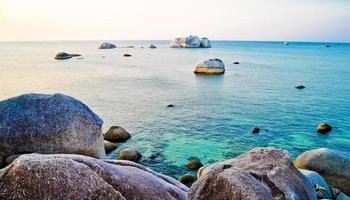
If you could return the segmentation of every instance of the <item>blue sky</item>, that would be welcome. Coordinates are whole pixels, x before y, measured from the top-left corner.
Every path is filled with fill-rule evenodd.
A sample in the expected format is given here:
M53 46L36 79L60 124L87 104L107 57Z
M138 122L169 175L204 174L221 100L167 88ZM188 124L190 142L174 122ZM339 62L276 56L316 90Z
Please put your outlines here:
M350 42L350 1L346 0L200 0L126 0L62 0L58 1L46 0L0 0L0 41L47 40L100 40L111 39L115 40L138 39L169 39L179 36L183 36L191 34L206 36L212 39L231 40L261 40L316 41L341 41Z

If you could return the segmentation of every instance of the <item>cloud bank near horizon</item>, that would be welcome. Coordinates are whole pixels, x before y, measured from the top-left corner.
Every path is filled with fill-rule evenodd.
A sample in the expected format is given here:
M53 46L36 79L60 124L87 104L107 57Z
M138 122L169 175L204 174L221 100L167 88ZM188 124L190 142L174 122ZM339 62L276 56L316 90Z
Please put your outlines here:
M161 0L130 0L126 1L106 0L95 1L77 0L72 1L68 0L53 1L45 0L0 0L0 41L45 40L88 40L95 39L99 40L108 39L118 40L129 39L166 39L193 34L210 37L212 39L255 40L322 41L350 42L350 1L344 0L263 0L204 0L200 1L172 0L165 1Z

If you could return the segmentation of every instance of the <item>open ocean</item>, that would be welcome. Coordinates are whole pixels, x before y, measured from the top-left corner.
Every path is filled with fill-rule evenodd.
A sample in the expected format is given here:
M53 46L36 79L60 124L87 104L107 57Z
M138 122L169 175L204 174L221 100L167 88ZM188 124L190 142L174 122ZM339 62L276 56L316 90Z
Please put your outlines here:
M66 41L64 42L0 42L0 100L26 93L61 93L75 97L85 103L104 120L104 132L112 125L120 125L132 134L132 138L107 157L116 159L118 151L124 146L134 147L143 154L142 164L164 174L176 177L187 172L196 173L185 168L184 164L189 157L199 157L204 164L234 157L255 147L272 146L287 150L295 157L305 151L320 147L326 147L350 152L350 44L330 43L331 48L321 48L322 43L291 42L288 47L281 42L212 41L212 49L168 49L168 41L110 41L119 46L135 45L133 49L121 48L109 50L97 50L102 41ZM226 66L226 73L222 75L204 76L196 75L192 72L196 62L209 58L221 58ZM53 56L60 51L82 54L84 59L55 60ZM333 131L326 135L316 133L317 124L323 121L333 126ZM161 156L155 160L147 159L153 152L160 152ZM262 131L258 134L251 134L251 128L255 126L261 127ZM293 87L301 84L307 87L303 90L298 90ZM148 49L149 44L157 45L158 49ZM123 53L129 53L133 57L123 57ZM167 104L174 104L175 108L167 108ZM234 65L233 61L239 61L240 65Z

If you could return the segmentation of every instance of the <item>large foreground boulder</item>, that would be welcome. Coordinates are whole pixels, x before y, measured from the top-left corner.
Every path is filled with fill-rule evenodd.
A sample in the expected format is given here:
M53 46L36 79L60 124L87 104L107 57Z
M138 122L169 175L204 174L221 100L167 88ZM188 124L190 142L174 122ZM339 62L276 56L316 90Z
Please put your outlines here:
M324 177L328 184L333 187L337 188L348 195L350 195L350 153L325 148L317 149L305 152L296 158L295 162L295 166L298 168L310 170L318 172L322 177Z
M85 199L114 200L124 199L143 200L186 200L188 188L177 181L153 171L138 164L126 161L104 161L85 156L60 154L52 155L26 154L18 158L10 165L5 168L0 170L0 199L14 200L41 199L59 200L64 199Z
M296 200L313 200L317 199L316 194L311 183L293 165L288 153L274 148L256 148L236 158L216 163L206 167L201 168L198 174L198 180L192 186L189 193L190 200L204 200L208 199L213 200L234 199L241 200L256 200L260 199L269 200L281 199Z
M85 105L81 102L71 97L60 94L49 95L39 94L27 94L8 99L0 102L0 155L2 154L6 157L16 154L35 153L49 154L56 153L60 153L81 154L101 158L105 156L104 150L103 139L101 128L103 121Z
M204 37L200 39L199 38L198 36L193 36L191 35L187 37L174 38L176 39L170 41L169 47L172 48L211 48L211 46L210 42L208 38Z
M221 74L225 72L225 66L222 60L218 59L219 58L215 58L213 59L209 59L202 61L198 62L196 65L195 70L194 68L194 73L211 74Z

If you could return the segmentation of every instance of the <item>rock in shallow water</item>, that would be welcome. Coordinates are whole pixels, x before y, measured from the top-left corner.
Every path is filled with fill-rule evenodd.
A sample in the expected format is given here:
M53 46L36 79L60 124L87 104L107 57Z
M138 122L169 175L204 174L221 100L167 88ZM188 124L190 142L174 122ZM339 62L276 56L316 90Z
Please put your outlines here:
M145 199L152 200L186 200L188 188L184 185L175 180L155 172L147 168L132 162L124 161L107 160L103 161L84 156L62 154L50 155L29 154L20 157L7 167L0 170L0 199L14 199L18 200L37 199L49 199L53 200L70 199L99 199L103 200L120 199L130 199L141 200Z
M178 181L182 183L188 185L186 184L191 184L197 180L198 179L194 176L190 174L186 174L181 176L178 178Z
M254 133L259 133L260 132L260 128L256 127L255 127L251 129L251 132Z
M225 66L222 60L218 59L219 58L215 58L213 59L209 59L202 61L201 61L197 63L195 69L194 68L194 73L212 74L221 74L225 72Z
M202 167L203 165L200 161L199 159L192 159L188 161L185 165L187 168L196 170Z
M59 52L61 53L56 54L55 59L60 60L69 59L73 57L78 57L82 55L78 54L70 54L63 52Z
M105 152L108 153L109 153L118 148L118 145L114 143L104 140L104 144Z
M310 151L305 152L296 158L295 162L295 166L298 168L310 170L318 172L322 177L324 177L328 184L332 187L337 188L348 195L350 195L350 153L325 148L321 148Z
M325 134L331 131L332 131L332 126L328 125L330 124L324 123L323 122L321 123L317 126L317 129L316 129L318 133Z
M116 48L116 45L109 43L102 43L99 47L99 49L112 49Z
M198 200L204 200L208 199L213 200L231 199L252 200L264 199L265 200L285 199L302 200L313 200L317 199L316 194L311 184L304 175L301 174L293 165L288 153L274 148L269 147L267 148L256 148L238 157L233 159L215 163L207 167L202 167L198 173L199 179L191 186L189 194L189 199Z
M0 152L7 157L14 154L35 153L51 154L54 153L64 153L81 154L101 158L105 156L101 128L103 121L85 105L81 102L71 97L60 94L49 95L39 94L26 94L20 96L8 99L0 102Z
M123 142L130 138L131 136L126 130L119 126L112 126L104 135L104 139L113 142Z
M127 160L135 162L138 162L142 157L142 155L136 150L132 148L125 148L123 149L119 152L118 157L121 160Z

